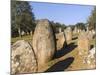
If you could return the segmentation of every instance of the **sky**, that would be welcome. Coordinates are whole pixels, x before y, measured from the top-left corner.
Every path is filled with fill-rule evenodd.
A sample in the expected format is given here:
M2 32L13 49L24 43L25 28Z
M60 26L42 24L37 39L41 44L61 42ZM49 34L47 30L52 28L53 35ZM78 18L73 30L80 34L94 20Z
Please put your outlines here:
M82 5L68 4L63 4L51 3L37 2L30 2L31 8L32 6L32 11L34 14L36 19L47 19L51 21L58 22L60 22L62 24L69 25L73 25L79 22L81 22L86 23L88 18L91 13L92 9L93 11L94 6L86 5Z

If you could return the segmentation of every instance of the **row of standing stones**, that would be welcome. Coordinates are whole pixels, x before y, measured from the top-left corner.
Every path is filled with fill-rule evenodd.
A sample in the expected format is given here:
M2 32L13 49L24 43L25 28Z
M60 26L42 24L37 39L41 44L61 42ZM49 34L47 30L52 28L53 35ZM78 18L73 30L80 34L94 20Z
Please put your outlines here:
M50 61L52 60L53 56L54 56L56 51L61 49L64 45L65 43L67 46L67 42L72 40L72 37L73 33L70 27L69 27L62 32L60 31L59 33L55 34L52 27L47 19L43 19L39 21L36 26L33 37L32 41L32 45L28 42L24 40L19 40L15 43L12 45L11 50L12 48L11 57L11 74L26 73L32 73L39 72L39 68L40 68L46 64ZM92 36L95 35L91 32L86 32L82 31L82 33L81 31L78 37L78 45L77 43L78 47L79 55L82 56L83 56L83 61L84 59L83 63L86 59L86 62L84 63L88 63L91 64L91 59L93 59L94 58L94 60L92 62L93 63L95 63L95 56L94 56L95 54L95 49L94 47L91 51L90 48L90 39L94 37ZM77 31L76 27L74 33ZM92 67L94 67L93 65Z

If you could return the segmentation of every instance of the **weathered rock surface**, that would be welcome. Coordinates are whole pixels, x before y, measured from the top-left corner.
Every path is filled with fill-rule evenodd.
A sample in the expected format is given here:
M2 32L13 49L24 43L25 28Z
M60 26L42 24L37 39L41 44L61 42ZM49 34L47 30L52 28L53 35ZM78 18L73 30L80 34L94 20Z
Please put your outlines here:
M87 36L87 33L85 32L81 32L78 37L78 45L79 55L88 55L88 51L90 50L90 41Z
M89 40L92 40L93 39L93 35L92 31L88 31L87 34L87 38L88 36Z
M66 41L71 41L72 39L72 31L71 27L68 27L68 28L64 30L65 37Z
M63 32L62 31L61 27L60 29L59 27L59 33Z
M43 66L45 64L51 60L52 60L53 57L55 52L55 40L53 30L48 20L47 19L43 19L39 21L38 22L37 24L34 32L32 44L36 55L37 56L38 66L39 67Z
M36 59L35 54L30 44L27 42L23 40L20 40L18 41L12 45L11 50L12 48L11 59L11 72L12 74L21 73L33 73L37 71L37 63Z
M88 38L91 40L95 38L96 36L95 31L93 29L92 31L88 31L87 34L88 34Z
M92 34L90 33L84 32L86 31L81 31L81 32L78 37L78 56L81 57L81 61L82 59L81 64L85 66L82 66L84 70L85 69L94 69L96 67L95 60L96 59L95 56L95 48L94 48L90 50L90 46L91 46L90 42L93 38ZM80 66L80 68L81 68L81 67Z
M63 48L65 41L64 33L62 31L61 33L57 33L56 36L56 40L57 44L56 42L57 46L56 44L57 50L60 50L62 48Z
M96 54L95 47L90 50L89 51L88 55L85 57L84 64L87 64L87 69L92 69L96 68Z
M74 27L73 34L77 34L78 32L78 28L76 27Z

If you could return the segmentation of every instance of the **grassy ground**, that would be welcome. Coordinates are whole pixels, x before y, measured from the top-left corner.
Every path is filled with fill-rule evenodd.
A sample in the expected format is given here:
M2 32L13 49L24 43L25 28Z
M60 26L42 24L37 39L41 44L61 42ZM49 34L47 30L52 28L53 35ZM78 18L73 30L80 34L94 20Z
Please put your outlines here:
M24 36L22 38L20 37L11 38L11 44L12 44L19 40L25 40L29 42L33 41L32 40L32 36L28 35Z
M69 45L71 43L75 43L70 46L73 46L74 48L73 47L72 50L69 48L71 48L71 47L65 49L66 50L67 50L67 51L64 52L64 54L58 58L56 58L50 62L44 67L41 67L43 68L39 71L42 72L49 72L62 71L67 71L78 70L82 70L86 69L84 70L89 69L93 69L91 68L87 68L87 64L84 64L83 62L83 58L82 57L78 55L77 41L77 39L70 41ZM95 47L95 39L91 40L91 45L94 45ZM72 51L66 52L69 50L66 49L69 49L71 50ZM62 53L61 51L60 55ZM64 50L63 48L62 50Z
M77 70L84 69L88 69L86 67L87 65L82 63L82 59L84 58L78 56L77 41L77 36L79 35L74 35L73 40L71 41L69 41L68 46L65 48L61 48L63 49L59 51L54 55L56 55L54 59L45 65L44 65L37 71L40 72L48 72L63 71ZM21 38L20 37L12 38L11 41L12 44L18 40L23 40L21 39L31 42L32 40L32 36L28 35L29 36L25 36ZM95 39L94 39L90 41L91 45L95 46L95 41L96 43Z

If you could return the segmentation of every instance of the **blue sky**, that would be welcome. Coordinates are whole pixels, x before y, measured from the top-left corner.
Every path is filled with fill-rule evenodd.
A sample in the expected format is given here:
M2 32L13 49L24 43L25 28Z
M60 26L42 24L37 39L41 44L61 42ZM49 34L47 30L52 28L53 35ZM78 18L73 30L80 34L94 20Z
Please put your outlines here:
M59 22L63 24L70 25L76 24L77 22L81 22L86 23L87 20L89 15L91 14L91 10L92 11L94 6L89 6L91 5L87 6L89 5L78 5L64 4L60 4L50 3L36 2L30 2L31 8L32 6L32 11L35 15L35 18L38 19L49 19L50 21Z

